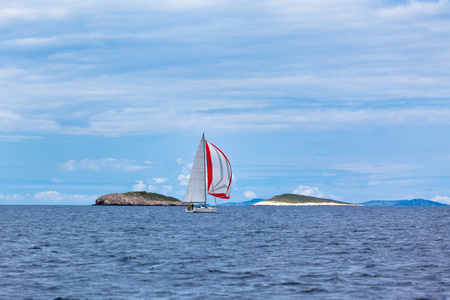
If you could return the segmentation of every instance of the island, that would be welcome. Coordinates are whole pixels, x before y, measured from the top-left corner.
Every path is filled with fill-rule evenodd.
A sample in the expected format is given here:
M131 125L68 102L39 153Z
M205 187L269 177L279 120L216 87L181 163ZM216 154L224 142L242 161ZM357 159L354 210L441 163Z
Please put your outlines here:
M93 206L186 206L186 204L176 198L163 195L155 193L149 193L142 191L137 192L117 193L112 193L103 195L98 198Z
M413 199L411 200L374 200L361 203L362 205L367 206L447 206L446 204L434 201L421 199Z
M253 206L362 206L364 205L343 202L329 199L301 195L293 194L281 194L265 200L250 205Z

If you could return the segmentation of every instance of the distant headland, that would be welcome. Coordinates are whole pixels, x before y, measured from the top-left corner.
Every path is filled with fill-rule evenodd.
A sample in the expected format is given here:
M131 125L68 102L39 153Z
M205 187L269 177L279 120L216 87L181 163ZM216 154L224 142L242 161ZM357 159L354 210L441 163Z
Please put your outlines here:
M414 199L410 200L374 200L361 203L362 205L367 206L446 206L448 205L438 202L429 200L419 199Z
M176 198L163 195L155 193L149 193L142 191L137 192L119 193L106 194L99 197L94 205L95 206L186 206L183 202Z
M293 194L281 194L283 195L278 195L271 198L256 203L250 204L253 206L362 206L361 204L357 204L349 203L328 199L308 196Z

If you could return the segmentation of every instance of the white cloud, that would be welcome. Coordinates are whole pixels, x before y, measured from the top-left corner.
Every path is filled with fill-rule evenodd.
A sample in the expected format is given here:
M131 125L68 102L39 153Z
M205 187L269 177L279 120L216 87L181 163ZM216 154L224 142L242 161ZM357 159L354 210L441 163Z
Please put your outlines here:
M320 191L319 188L315 187L312 187L300 185L293 191L293 195L294 194L309 196L323 198L329 198L336 199L338 198L332 195L328 195Z
M149 182L156 182L157 184L158 185L146 184L145 184L143 180L139 180L135 182L137 183L133 186L133 191L141 191L154 192L164 194L166 194L172 191L172 186L167 184L163 185L161 185L161 183L168 182L168 178L154 178L153 180L149 180Z
M382 186L386 187L395 186L413 186L421 183L422 182L420 179L408 178L402 178L402 179L390 177L389 176L376 178L378 177L376 176L370 180L367 184L370 186Z
M0 203L7 204L25 204L23 203L32 204L70 204L79 205L94 204L96 199L98 198L98 195L74 194L66 194L53 190L49 191L46 191L23 195L19 194L7 195L9 194L0 194Z
M133 191L145 191L147 189L147 185L141 180L137 181L136 180L136 184L133 187Z
M209 132L222 132L226 130L230 132L272 132L295 129L328 130L338 128L344 129L359 126L390 127L394 126L437 125L450 125L450 108L443 107L437 108L432 105L419 107L354 109L347 107L332 108L318 107L313 109L305 107L287 109L280 107L274 102L261 109L253 107L251 103L245 108L239 109L231 114L228 109L218 113L215 109L199 111L195 105L190 109L171 109L164 106L157 109L134 108L118 111L92 112L88 117L74 118L75 122L85 123L87 126L63 126L57 114L50 115L22 116L18 113L13 113L0 121L0 125L7 130L18 130L37 133L46 132L64 134L114 136L122 136L155 133L186 132L201 132L204 128L204 124L209 124ZM172 107L178 107L182 104L168 100L167 103L172 103ZM414 96L403 93L390 97L403 97ZM283 87L273 87L277 89Z
M159 193L165 195L169 194L172 190L173 189L171 185L151 185L149 184L146 188L148 192L152 192Z
M334 173L323 173L322 176L327 177L333 177L337 175Z
M201 131L205 124L210 124L209 131L222 131L226 129L230 132L255 132L276 131L284 129L300 128L319 129L344 128L356 126L393 126L423 124L433 125L450 124L450 109L442 108L438 109L428 107L399 109L364 109L354 110L346 108L332 109L323 108L312 110L308 108L294 109L289 110L273 108L270 110L257 112L250 106L247 112L241 112L233 114L225 113L212 113L186 110L174 111L168 111L164 108L157 112L141 112L141 110L132 110L120 112L106 112L100 115L93 115L90 119L90 128L76 130L81 134L104 134L121 136L139 134L151 132L160 133L185 131L196 132ZM155 118L149 119L148 114L155 114ZM178 122L173 120L184 120Z
M185 186L189 185L188 184L188 180L189 182L190 175L179 174L177 180L179 181L180 185Z
M3 45L10 46L24 46L28 47L31 46L35 46L46 45L55 43L59 40L58 39L54 37L50 37L52 38L27 38L12 40L4 42Z
M250 199L255 199L257 196L255 192L250 191L246 191L245 193L244 191L244 197L247 197L245 198L252 200Z
M52 201L57 202L61 202L63 199L63 197L59 192L55 191L48 191L44 192L39 192L34 195L34 198L38 200Z
M342 170L351 171L357 173L391 173L402 172L417 169L422 167L421 165L407 164L384 164L362 163L350 163L346 164L342 164L334 165L332 169L338 170Z
M200 131L207 123L211 131L260 132L302 128L323 129L364 125L384 126L450 123L450 108L430 104L430 99L445 99L450 93L448 82L450 71L447 39L449 24L448 18L443 18L449 11L448 1L413 1L394 7L390 4L348 0L303 2L288 0L239 3L239 11L236 15L236 1L173 0L162 3L135 1L125 3L94 0L87 2L44 2L22 1L18 4L5 5L0 11L0 25L13 33L3 38L0 46L9 53L1 62L8 67L0 68L0 128L5 131L86 135L117 136L158 133ZM363 104L398 98L424 98L421 107L375 106ZM386 17L405 14L416 18L412 11L437 17L431 22L407 22L402 26ZM174 63L173 57L181 57Z
M180 158L177 158L177 164L181 166L182 168L183 175L184 174L189 174L193 164L192 163L188 163L184 161Z
M6 204L20 204L24 203L31 204L72 204L79 205L94 204L96 199L98 198L98 195L74 194L66 194L53 190L49 190L51 191L46 191L23 195L19 194L15 194L11 195L0 194L0 202Z
M450 197L446 196L438 196L438 195L434 197L430 200L434 201L450 205Z
M70 160L61 164L60 166L60 170L65 171L88 170L98 171L101 170L109 170L129 172L139 171L153 167L146 162L142 165L134 160L106 158L107 159L96 159L98 160L85 159L77 161L75 160Z
M407 4L403 5L399 5L391 8L384 8L379 11L379 16L383 17L395 19L407 19L421 17L427 17L437 15L444 15L450 12L449 0L439 0L435 2L425 1L410 0Z
M164 2L157 1L158 4L152 1L148 8L154 10L156 6L158 9L167 10L173 10L178 11L199 9L203 8L207 8L215 5L221 2L216 0L187 0L189 1L181 0L171 0L167 1L162 1ZM142 2L141 2L138 2L140 7Z
M157 182L159 184L163 183L168 181L168 180L167 178L163 178L159 177L160 178L153 178L153 180Z
M93 204L98 197L97 195L70 194L63 194L57 191L45 191L43 192L38 192L34 194L33 198L36 203L43 203L43 204L47 203L68 204Z
M42 137L38 136L31 136L13 135L0 135L0 140L2 140L14 142L18 142L23 140L42 139Z
M8 195L0 194L0 200L3 200L15 202L19 202L25 200L26 198L25 196L18 194Z
M15 22L25 21L26 22L53 19L60 19L66 15L66 10L62 7L33 7L33 5L24 5L22 6L18 5L2 3L2 7L0 9L0 28L2 25L4 26L10 23Z
M187 187L190 176L191 169L192 167L192 163L188 163L184 161L180 158L177 159L177 164L181 166L181 170L179 176L178 174L177 180L178 180L180 185L185 186Z

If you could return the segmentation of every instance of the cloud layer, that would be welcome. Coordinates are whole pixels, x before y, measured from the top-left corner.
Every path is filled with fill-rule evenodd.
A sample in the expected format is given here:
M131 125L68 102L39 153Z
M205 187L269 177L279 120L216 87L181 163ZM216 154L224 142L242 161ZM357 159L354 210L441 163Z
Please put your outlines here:
M67 204L72 205L89 205L93 204L98 197L98 195L74 194L65 194L54 190L47 191L37 192L33 194L16 194L10 195L6 194L0 194L0 201L7 204L17 205L26 204L42 204L63 205Z
M90 159L76 160L70 160L61 164L60 166L60 170L65 171L88 170L98 171L101 170L110 170L130 172L144 170L152 167L152 162L147 162L139 163L133 160L123 159L105 158L107 159L102 159L94 160Z
M51 1L15 1L0 8L0 27L5 33L0 40L0 85L0 127L3 132L18 132L116 136L201 130L207 123L211 130L224 130L252 132L361 126L385 126L427 124L449 124L450 60L448 35L450 31L450 5L448 1L396 1L386 4L375 1L319 1L307 3L295 1L251 1L244 4L233 1L169 1L164 3L131 1L126 4L95 0L90 2L68 1L62 3Z

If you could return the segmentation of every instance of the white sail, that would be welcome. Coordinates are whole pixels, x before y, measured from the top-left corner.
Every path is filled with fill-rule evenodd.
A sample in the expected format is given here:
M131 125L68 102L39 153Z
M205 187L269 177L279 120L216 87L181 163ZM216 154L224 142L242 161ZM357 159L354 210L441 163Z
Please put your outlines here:
M232 177L232 171L230 163L228 159L222 151L217 147L210 142L206 141L206 155L208 174L208 194L212 195L219 198L230 199L230 193Z
M206 191L205 158L205 145L204 134L197 149L197 151L194 160L189 180L185 198L183 202L190 203L206 203Z

